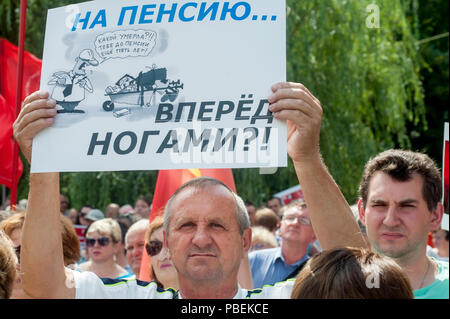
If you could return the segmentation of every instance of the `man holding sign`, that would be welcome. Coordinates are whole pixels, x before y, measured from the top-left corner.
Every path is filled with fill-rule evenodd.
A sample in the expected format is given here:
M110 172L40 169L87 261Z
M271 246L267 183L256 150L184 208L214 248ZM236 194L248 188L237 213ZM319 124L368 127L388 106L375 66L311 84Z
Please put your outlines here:
M238 272L242 257L248 252L251 240L250 223L242 199L216 180L200 179L181 187L166 206L164 241L178 272L179 292L158 290L155 283L102 281L90 272L78 273L64 268L59 231L59 176L57 172L80 171L197 168L277 167L287 166L287 152L292 159L307 202L314 231L324 249L342 246L365 247L363 237L346 201L321 159L319 149L322 106L303 84L286 82L285 21L286 9L284 1L263 0L198 2L179 2L148 4L133 0L115 2L101 0L77 4L79 11L68 26L65 7L48 10L40 91L28 96L14 126L14 135L31 166L29 202L22 243L22 263L24 290L33 297L56 298L217 298L289 298L293 282L289 281L253 293L238 287ZM56 71L73 63L74 47L64 46L68 37L75 48L95 50L99 62L91 76L93 90L82 103L85 114L57 114L55 101L49 99L48 79ZM62 55L60 47L67 50Z
M117 1L97 0L48 10L43 55L40 90L51 92L51 98L57 101L57 114L54 124L35 138L31 173L55 172L98 171L217 168L287 167L285 122L274 120L268 108L270 85L286 80L286 2L267 0L186 2L176 1L148 4L138 0ZM75 8L73 15L67 13Z
M180 288L179 295L184 298L289 298L293 281L286 282L254 292L241 289L238 284L237 275L242 255L247 253L250 246L251 232L244 205L239 198L221 184L208 187L188 187L176 193L165 213L166 220L165 243L171 252L174 264L178 271ZM143 284L137 281L117 282L102 281L90 273L78 273L64 268L59 227L59 173L31 173L30 178L30 187L28 211L24 227L22 243L23 288L30 296L44 298L172 298L177 294L173 291L158 291L155 284ZM322 110L320 103L302 84L282 82L272 86L273 94L268 97L273 117L286 122L288 129L287 149L292 159L308 205L312 224L322 247L326 249L343 246L364 247L365 243L358 226L346 201L321 159L319 151L319 141ZM25 99L23 108L14 125L14 134L26 158L31 161L32 140L39 131L52 125L55 114L55 103L49 100L47 92L36 92ZM239 206L242 206L246 217L239 223ZM179 205L181 199L187 205Z

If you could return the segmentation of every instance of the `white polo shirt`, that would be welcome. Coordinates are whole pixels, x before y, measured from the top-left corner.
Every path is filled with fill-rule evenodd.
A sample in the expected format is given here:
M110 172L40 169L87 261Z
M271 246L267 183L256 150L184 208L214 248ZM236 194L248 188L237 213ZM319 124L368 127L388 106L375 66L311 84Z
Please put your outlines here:
M84 272L72 271L73 273L76 290L75 299L177 299L181 297L176 290L170 288L166 290L158 288L156 282L145 282L134 279L126 280L106 279L102 279L92 272ZM295 280L291 279L272 285L267 285L259 289L249 290L239 287L236 295L232 299L290 299L290 297Z

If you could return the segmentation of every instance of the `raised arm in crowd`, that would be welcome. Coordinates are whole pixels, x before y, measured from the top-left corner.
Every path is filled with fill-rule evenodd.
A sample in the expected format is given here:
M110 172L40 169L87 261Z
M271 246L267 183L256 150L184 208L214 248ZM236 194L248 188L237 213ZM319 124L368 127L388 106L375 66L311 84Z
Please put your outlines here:
M236 207L245 207L241 199L223 186L205 181L208 187L193 184L178 190L166 206L164 226L164 245L168 247L175 267L178 271L179 293L183 298L244 298L250 295L238 287L238 271L242 258L249 250L251 238L250 225L247 214L241 218L236 216ZM288 133L287 146L305 197L314 231L323 249L347 246L366 247L365 241L346 201L321 159L319 147L320 128L322 117L322 108L319 101L300 83L283 82L272 86L273 93L269 98L270 108L275 118L286 122ZM23 232L21 258L21 268L23 272L23 288L30 296L40 298L108 297L115 298L171 298L178 293L172 290L157 294L150 284L146 287L126 286L119 297L103 286L101 282L88 274L79 274L64 267L59 218L59 173L35 173L30 175L30 187L28 207ZM32 162L31 151L33 138L39 132L52 125L56 115L55 102L50 100L47 92L35 92L25 99L22 110L14 124L14 135L28 161ZM267 294L258 294L267 298L277 298L276 289ZM285 298L291 293L278 295Z

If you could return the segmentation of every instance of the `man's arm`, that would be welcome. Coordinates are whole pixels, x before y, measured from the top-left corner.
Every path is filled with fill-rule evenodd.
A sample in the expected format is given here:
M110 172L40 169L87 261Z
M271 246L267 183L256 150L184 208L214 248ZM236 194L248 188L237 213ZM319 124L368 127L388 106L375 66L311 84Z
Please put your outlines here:
M27 209L22 234L21 265L23 288L28 295L35 298L75 298L74 284L70 284L70 272L66 273L64 265L59 205L59 173L32 173L30 177L30 186ZM13 126L14 130L14 136L27 160L31 163L31 154L32 140L36 134L53 123L53 118L56 114L54 101L49 103L48 93L35 92L26 98L21 111Z
M276 119L286 120L288 137L288 153L293 161L297 176L301 186L315 233L321 245L324 250L342 246L367 247L358 225L346 200L322 160L320 154L319 142L320 136L320 128L322 117L322 108L319 101L300 83L284 83L277 84L272 87L273 95L269 97L270 109Z

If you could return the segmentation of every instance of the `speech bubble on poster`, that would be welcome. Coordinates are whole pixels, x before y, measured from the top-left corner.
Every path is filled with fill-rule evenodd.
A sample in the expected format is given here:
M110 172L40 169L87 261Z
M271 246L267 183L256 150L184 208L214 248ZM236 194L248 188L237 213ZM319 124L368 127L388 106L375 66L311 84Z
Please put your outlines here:
M148 56L156 45L156 40L157 36L156 32L148 30L118 30L120 31L107 32L97 36L94 43L97 54L104 60L114 58L122 58L144 56Z

